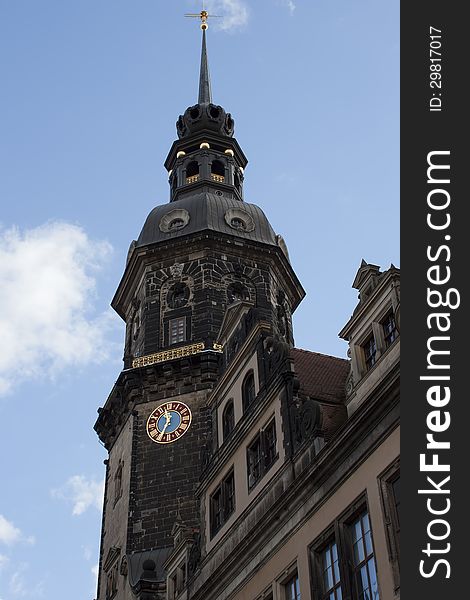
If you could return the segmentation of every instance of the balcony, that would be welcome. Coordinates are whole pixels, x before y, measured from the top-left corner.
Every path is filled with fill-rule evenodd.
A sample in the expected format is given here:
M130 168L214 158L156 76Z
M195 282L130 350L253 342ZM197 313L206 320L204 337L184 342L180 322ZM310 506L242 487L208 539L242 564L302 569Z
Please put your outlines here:
M219 183L223 183L225 182L225 178L224 175L214 174L216 173L211 173L211 180L216 182Z
M200 178L199 174L197 174L187 177L186 178L186 184L192 184L197 182Z

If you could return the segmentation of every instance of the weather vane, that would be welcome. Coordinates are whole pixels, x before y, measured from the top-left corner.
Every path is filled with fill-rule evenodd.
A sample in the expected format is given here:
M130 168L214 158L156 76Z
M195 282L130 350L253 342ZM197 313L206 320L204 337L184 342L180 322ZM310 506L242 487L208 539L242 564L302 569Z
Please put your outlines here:
M203 2L203 8L200 13L192 14L194 13L189 13L184 15L185 17L198 18L202 21L200 26L203 31L207 30L208 26L207 19L210 18L221 18L220 16L216 15L209 14L207 10L205 10L205 2Z

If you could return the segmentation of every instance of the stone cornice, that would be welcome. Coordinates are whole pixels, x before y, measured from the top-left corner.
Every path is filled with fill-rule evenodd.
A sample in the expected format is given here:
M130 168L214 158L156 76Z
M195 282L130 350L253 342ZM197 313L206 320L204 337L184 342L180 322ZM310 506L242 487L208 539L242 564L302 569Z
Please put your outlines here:
M188 255L188 246L195 246L199 244L201 249L213 248L222 254L227 253L229 248L231 254L243 257L250 253L250 258L256 256L270 262L278 276L286 282L293 312L305 295L304 291L291 265L280 247L266 244L252 240L243 240L243 243L231 236L209 230L202 232L169 240L164 243L157 243L150 246L135 248L131 255L111 304L118 314L125 320L127 307L135 294L135 288L145 272L147 267L158 261L172 259L176 260L182 255Z

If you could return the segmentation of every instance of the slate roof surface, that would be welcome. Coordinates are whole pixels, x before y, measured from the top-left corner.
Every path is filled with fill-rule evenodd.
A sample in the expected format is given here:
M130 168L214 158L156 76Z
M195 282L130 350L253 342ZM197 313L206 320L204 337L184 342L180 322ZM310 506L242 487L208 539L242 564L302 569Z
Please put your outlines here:
M347 377L350 371L350 361L348 360L301 349L293 348L291 351L291 356L294 361L294 367L300 382L300 392L305 394L316 400L329 402L338 404L343 402L345 398L345 386Z
M139 247L186 236L201 231L210 230L225 233L237 238L274 245L277 245L276 236L266 216L258 206L237 200L233 198L228 198L207 192L200 192L154 208L148 216L136 244ZM159 227L160 219L166 214L176 209L184 209L188 211L190 219L186 227L169 232L162 232ZM230 209L239 209L248 213L253 220L255 227L253 231L236 230L229 226L225 220L225 213Z

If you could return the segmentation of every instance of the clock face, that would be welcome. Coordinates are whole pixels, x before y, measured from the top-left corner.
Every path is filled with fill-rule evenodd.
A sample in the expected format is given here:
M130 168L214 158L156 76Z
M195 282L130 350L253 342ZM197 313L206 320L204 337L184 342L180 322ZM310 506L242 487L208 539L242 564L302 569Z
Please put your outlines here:
M189 429L192 418L191 412L188 406L182 402L174 401L169 401L157 407L149 416L146 429L149 436L154 442L165 444L174 442L182 436Z

